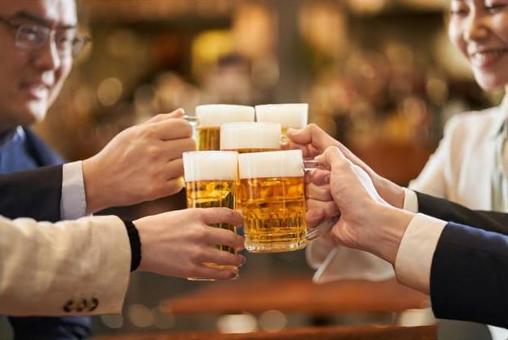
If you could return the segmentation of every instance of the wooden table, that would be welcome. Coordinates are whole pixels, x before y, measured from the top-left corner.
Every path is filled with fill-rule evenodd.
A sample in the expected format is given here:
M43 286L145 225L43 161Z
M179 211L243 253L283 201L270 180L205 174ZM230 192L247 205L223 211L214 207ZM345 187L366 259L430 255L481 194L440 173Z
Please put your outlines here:
M220 282L208 285L189 294L169 299L163 303L163 309L175 315L218 314L225 314L246 312L257 314L269 310L278 310L285 313L304 313L314 315L322 315L348 313L395 313L410 309L424 308L428 306L428 297L414 290L401 286L393 280L381 282L357 281L350 281L336 282L319 285L313 284L309 277L260 278L241 278L237 280Z
M356 326L354 327L314 327L290 329L286 329L276 332L257 332L242 334L222 334L215 332L186 332L170 333L166 332L162 333L139 333L130 335L97 337L96 340L240 340L238 339L247 340L273 339L282 340L306 340L310 339L317 340L437 340L437 332L435 326L410 327L402 327L390 326L386 327L366 326Z

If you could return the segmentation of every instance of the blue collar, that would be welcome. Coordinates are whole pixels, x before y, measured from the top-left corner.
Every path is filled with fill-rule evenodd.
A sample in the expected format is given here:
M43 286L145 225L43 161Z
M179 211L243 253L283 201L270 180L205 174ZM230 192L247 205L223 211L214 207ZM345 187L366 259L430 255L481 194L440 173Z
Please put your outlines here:
M6 146L6 145L20 141L21 142L25 140L26 136L24 131L22 127L20 126L19 126L14 129L9 131L1 136L0 137L0 150Z

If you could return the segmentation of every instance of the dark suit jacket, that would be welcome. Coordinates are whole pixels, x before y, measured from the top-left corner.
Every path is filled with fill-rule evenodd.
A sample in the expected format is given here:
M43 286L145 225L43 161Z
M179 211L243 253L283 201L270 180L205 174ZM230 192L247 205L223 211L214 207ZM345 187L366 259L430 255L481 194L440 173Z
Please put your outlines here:
M24 147L28 155L40 168L27 171L0 175L0 214L10 218L29 217L41 221L50 221L55 222L61 220L60 206L62 186L62 159L40 139L28 129L24 129L25 133ZM53 317L9 317L16 339L83 339L90 336L90 317L63 317L59 318ZM7 148L1 152L15 152Z
M60 206L62 182L62 165L45 167L34 170L9 174L0 175L0 215L11 218L29 217L39 221L48 221L55 222L61 220Z
M430 283L430 292L433 310L437 318L443 318L479 322L508 328L508 214L482 211L473 211L448 201L417 193L419 206L419 212L439 218L449 222L443 231L434 254L431 268Z

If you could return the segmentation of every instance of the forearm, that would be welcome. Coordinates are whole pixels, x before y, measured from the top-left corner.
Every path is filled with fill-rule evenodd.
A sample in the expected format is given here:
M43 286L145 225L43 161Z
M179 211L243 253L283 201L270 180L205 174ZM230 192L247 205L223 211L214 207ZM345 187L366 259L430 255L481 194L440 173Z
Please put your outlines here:
M62 190L62 166L51 166L29 171L0 175L0 215L12 218L29 217L38 220L55 222L61 219L60 205Z
M122 221L115 217L91 217L73 221L61 222L55 224L24 219L10 221L0 217L0 251L2 255L0 266L0 275L2 282L0 289L0 312L12 315L50 315L114 313L120 312L127 287L129 277L131 253L128 236ZM84 307L78 308L81 303Z
M67 163L63 165L62 172L62 194L60 206L61 216L61 220L70 220L80 218L86 216L86 208L87 206L82 167L82 161L76 161L78 162Z
M508 284L508 256L508 236L502 235L459 224L449 223L444 230L440 239L434 255L430 279L430 290L433 309L436 317L472 321L504 327L508 327Z
M363 237L362 248L380 257L393 264L395 264L397 253L402 239L407 227L415 214L399 209L380 205L376 205L373 209L367 212L371 217L372 228L369 229L369 234Z
M508 234L508 214L499 212L487 211L475 211L447 200L416 192L417 198L418 211L425 214L444 220L472 226L488 231L499 232L497 233Z

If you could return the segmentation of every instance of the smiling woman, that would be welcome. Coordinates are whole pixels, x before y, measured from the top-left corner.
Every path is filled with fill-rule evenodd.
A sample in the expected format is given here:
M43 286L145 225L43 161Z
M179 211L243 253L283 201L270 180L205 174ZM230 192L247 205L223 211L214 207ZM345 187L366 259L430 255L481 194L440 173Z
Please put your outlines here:
M479 112L471 112L455 116L447 123L444 136L439 146L418 177L410 183L411 188L421 192L448 199L473 209L508 212L508 138L508 95L501 105ZM450 0L449 38L466 58L473 72L476 82L486 91L508 89L508 0ZM340 259L340 252L334 257L332 250L323 252L323 248L330 247L315 241L309 248L309 259L314 266L318 267L319 280L326 281L341 273L340 263L350 262L351 258ZM456 327L447 335L463 339L477 339L476 334L471 328ZM418 202L413 201L404 205L418 207ZM506 333L498 339L506 339Z
M471 0L467 1L461 0L451 0L449 31L450 39L460 50L469 61L476 80L483 89L490 90L505 87L508 83L508 0L493 0L487 1Z

